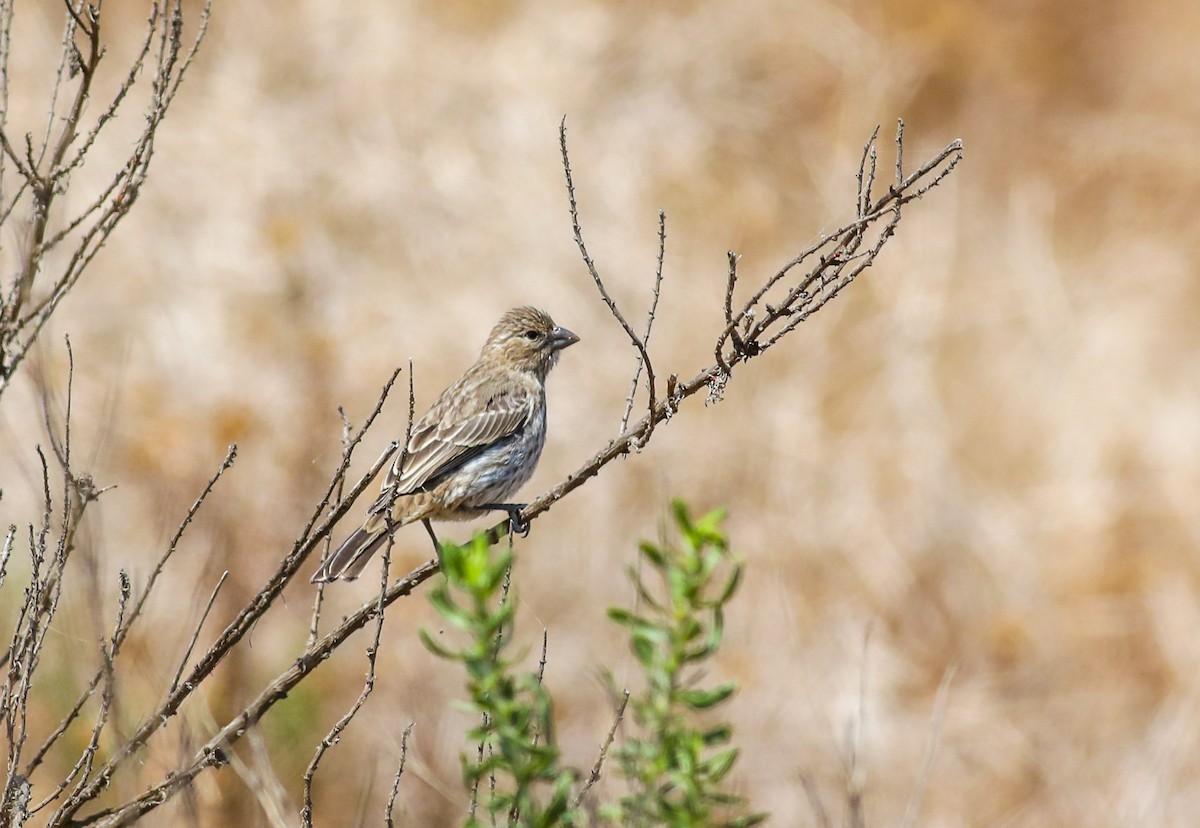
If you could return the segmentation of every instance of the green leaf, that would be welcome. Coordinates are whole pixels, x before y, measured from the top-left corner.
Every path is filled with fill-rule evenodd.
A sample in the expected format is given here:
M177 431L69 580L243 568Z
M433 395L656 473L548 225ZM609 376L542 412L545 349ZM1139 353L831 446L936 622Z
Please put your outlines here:
M643 541L639 543L639 550L643 557L647 558L650 563L657 569L661 570L666 568L667 564L666 556L653 544L647 541Z
M631 647L634 654L638 661L645 667L649 667L655 663L657 654L657 649L654 643L645 637L639 636L635 636L631 642Z
M733 730L731 726L723 723L713 727L706 731L701 735L702 742L707 746L725 743L731 739Z
M715 603L721 606L730 600L740 584L743 568L740 563L735 563L732 570L729 578L720 596Z
M610 607L607 611L608 617L613 621L623 626L632 627L640 623L644 623L641 617L630 611L620 607Z
M703 769L713 782L718 782L724 778L732 768L739 754L738 748L729 748L714 755L705 761Z
M728 682L714 688L706 690L691 689L687 690L680 690L677 695L680 702L695 710L702 710L709 709L718 705L730 698L736 690L736 683Z

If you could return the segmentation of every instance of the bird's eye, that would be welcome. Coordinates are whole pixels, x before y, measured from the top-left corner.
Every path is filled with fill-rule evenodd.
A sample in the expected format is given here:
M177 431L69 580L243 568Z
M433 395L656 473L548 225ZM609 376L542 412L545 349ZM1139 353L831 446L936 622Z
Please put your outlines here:
M524 334L525 338L531 341L539 339L541 337L541 333L538 331L533 329L529 329Z

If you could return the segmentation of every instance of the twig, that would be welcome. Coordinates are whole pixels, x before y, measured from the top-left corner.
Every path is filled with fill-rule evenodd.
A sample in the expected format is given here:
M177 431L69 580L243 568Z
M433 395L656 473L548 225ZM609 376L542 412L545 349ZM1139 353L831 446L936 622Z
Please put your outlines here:
M729 367L725 360L723 350L726 339L731 338L737 351L743 350L742 341L737 331L737 323L733 317L732 303L737 281L737 267L739 256L734 250L728 250L727 255L728 266L727 277L727 284L724 303L724 317L726 325L725 331L718 337L714 350L714 354L717 365L725 374L729 374Z
M10 745L6 783L0 799L0 813L7 813L16 780L31 776L29 769L23 775L17 771L28 734L26 723L28 693L58 607L66 566L75 547L76 532L86 507L100 496L89 475L74 475L71 466L71 430L74 365L69 337L66 341L68 357L67 396L63 422L63 437L60 443L52 422L49 386L43 380L41 399L47 434L63 473L62 512L53 559L47 560L47 543L53 506L50 489L49 471L44 453L37 447L42 469L44 507L41 527L36 537L30 530L31 574L10 647L0 664L12 664L0 700L3 704L5 723ZM100 633L102 663L97 675L107 679L101 699L101 705L90 743L58 788L33 809L38 810L61 795L77 774L89 772L113 699L112 686L111 653L103 644L104 633ZM125 615L129 594L127 576L122 572L118 628ZM22 807L27 807L29 798L24 798Z
M665 211L660 210L659 215L658 240L658 251L652 300L647 316L646 330L642 338L643 345L648 348L660 296L665 254L666 233L665 228L666 216ZM644 363L639 354L639 358L626 402L626 407L622 417L618 433L622 433L627 429L628 421L633 409L634 400Z
M160 17L163 13L162 7L157 3L153 3L145 27L145 36L137 56L133 59L124 80L117 90L105 111L98 116L95 123L87 133L74 154L74 158L69 162L61 165L52 172L51 178L56 181L61 180L82 163L95 140L106 125L114 116L141 73L158 27ZM49 249L69 231L65 231L60 233L45 245L43 249ZM72 225L77 226L80 220L76 220Z
M184 533L220 478L234 464L238 448L233 443L229 448L222 464L193 503L171 539L166 550L152 570L145 585L134 602L132 609L114 635L114 657L137 620L165 565L173 555ZM72 708L31 759L26 768L27 775L39 766L50 749L79 714L87 700L96 689L103 677L103 667L95 674Z
M318 638L319 630L320 616L324 601L326 582L318 582L313 599L313 607L310 617L310 626L305 648L312 646ZM342 437L343 455L350 450L353 428L342 407L338 406L337 410L342 423ZM323 564L330 554L332 535L327 535L322 544L322 551L320 557ZM338 475L336 491L334 497L336 501L341 499L344 491L345 475Z
M861 219L867 213L872 200L872 194L876 172L877 156L876 143L880 129L877 124L864 147L857 174L857 201L856 216Z
M394 828L393 812L399 789L400 782L405 768L409 740L414 724L410 722L404 731L401 739L400 756L397 770L394 776L391 788L385 809L385 828Z
M382 558L377 614L374 636L366 651L368 664L368 669L361 692L351 707L330 729L317 747L312 758L303 775L303 804L300 814L302 825L311 828L313 810L312 783L321 761L327 751L340 740L341 735L363 706L375 687L377 654L380 646L385 615L383 601L387 588L391 556L395 538L390 536Z
M725 374L717 363L684 382L671 378L668 399L653 398L644 416L586 462L580 469L524 509L521 518L530 521L599 472L607 463L645 442L656 424L670 417L685 399L726 381L735 366L766 351L777 340L776 330L793 323L795 314L812 311L794 285L788 292L794 299L792 305L767 306L763 300L769 290L804 260L828 248L805 278L834 289L817 301L818 306L828 302L848 277L868 266L883 245L879 242L860 255L846 257L846 251L873 223L886 222L883 233L894 231L894 206L915 199L945 178L962 157L961 143L955 141L930 162L870 204L865 214L833 236L820 240L769 279L732 318L732 325L742 332L743 347L727 355ZM228 748L351 635L380 614L390 603L410 593L439 570L433 559L390 586L381 598L369 601L310 646L289 669L274 680L185 763L133 799L83 816L68 813L62 825L81 826L101 822L114 826L131 824L188 786L204 769L225 764ZM345 465L337 471L326 495L289 554L266 585L237 616L192 669L187 681L144 721L135 734L112 757L83 792L85 800L94 799L108 784L115 770L175 714L187 695L183 690L191 682L192 689L209 674L275 600L287 582L383 466L388 452L318 525ZM608 296L582 243L573 186L564 154L576 241L603 298ZM497 542L508 535L509 520L489 529L490 541ZM645 360L644 343L625 326ZM757 339L770 329L773 338L765 342ZM559 136L565 151L565 124Z
M76 765L56 790L33 810L38 810L54 801L70 781L78 774L79 780L59 811L75 801L91 773L102 733L109 719L109 714L115 698L115 672L113 668L113 659L116 649L116 632L121 628L131 593L129 577L123 569L119 574L119 602L117 620L111 640L107 648L102 640L100 648L104 678L99 709L88 743Z
M545 670L548 660L548 630L543 628L541 652L536 673L536 681L539 686L543 684ZM541 733L539 729L535 728L533 732L532 743L535 747L539 744Z
M569 203L574 238L584 263L609 311L625 331L646 369L649 395L648 407L652 412L656 405L656 386L653 368L645 343L635 332L622 314L609 294L585 245L579 220L578 209L568 153L566 135L566 120L565 115L560 124L560 147Z
M3 544L0 548L0 587L2 587L7 573L7 567L11 554L17 528L16 524L10 524Z
M385 608L398 599L409 594L438 571L437 561L432 559L391 585L380 601L372 600L347 617L313 647L301 654L291 666L261 691L257 697L195 753L191 761L130 801L98 811L83 817L66 820L62 824L70 828L104 822L107 828L130 825L190 784L195 777L206 768L226 764L228 749L273 706L285 698L294 687L325 660L353 633L377 617L381 605Z
M807 308L767 342L753 342L771 324L790 316L790 310L781 306L766 310L766 314L752 326L745 349L728 354L726 369L715 363L685 382L676 382L669 397L659 402L623 434L609 443L560 483L527 505L519 517L526 523L535 519L562 498L598 474L601 469L618 457L625 456L638 445L645 445L655 425L673 416L683 401L701 391L711 391L715 385L723 386L731 370L739 364L764 353L789 332L831 300L873 261L887 239L882 237L866 254L858 266L815 305ZM850 239L852 235L889 215L894 202L907 203L929 191L954 170L962 157L962 141L954 141L918 170L905 178L902 186L891 188L873 204L867 214L812 245L770 277L734 317L733 325L737 325L763 303L765 294L795 267L820 250L839 240ZM806 278L807 283L821 280L827 273L847 264L830 255L823 257ZM487 537L491 543L496 543L506 536L509 522L503 521L489 529ZM731 329L727 327L717 339L729 338ZM895 225L893 215L887 225L894 233Z
M344 474L350 458L343 458L324 497L290 553L285 557L267 583L248 603L198 661L181 684L139 727L129 741L111 756L85 791L82 801L93 799L108 786L116 770L145 744L155 732L177 713L180 706L246 634L273 603L309 555L332 529L381 470L390 456L389 451L384 453L351 490L347 496L315 530L311 529L334 489L337 476ZM353 444L357 445L381 409L399 373L398 368L385 385L375 409L355 437ZM360 618L359 626L374 617L372 602L350 618ZM64 825L89 824L96 815L77 822L72 812L65 814ZM315 663L296 677L296 682L317 665ZM274 699L265 704L264 711L279 700ZM242 715L257 721L257 716L250 717L248 709ZM392 601L402 593L389 594ZM245 732L244 728L237 731L238 738ZM345 631L345 637L357 627ZM170 793L179 789L169 786ZM330 640L328 635L321 642Z
M229 570L224 570L221 575L209 598L192 634L169 687L168 694L173 693L178 687L180 679L193 652L204 625L215 603L216 598L229 575Z
M9 126L0 114L0 172L5 159L12 162L21 181L15 195L1 208L0 223L7 220L26 196L29 214L20 257L20 268L9 295L0 298L0 389L2 393L48 321L133 204L148 175L156 134L205 36L211 11L211 0L202 4L196 34L186 49L183 40L183 4L178 0L152 0L142 43L111 98L89 126L84 123L85 106L93 97L97 69L105 53L101 40L101 3L67 0L59 64L51 91L44 134L36 153L28 133L23 155L6 134ZM111 122L139 78L149 75L150 100L144 113L145 126L110 182L73 218L62 220L57 215L58 194L65 191L72 172L83 166L100 133ZM47 252L74 235L74 248L48 286L35 290L38 274L48 274L43 265ZM6 2L0 24L0 38L8 46L12 9ZM58 101L67 77L74 81L73 96L60 115ZM3 53L4 96L7 100L7 48ZM146 59L157 44L155 65L146 73ZM52 218L60 230L47 236ZM82 50L76 42L80 33L84 42Z
M575 798L574 806L578 808L586 795L600 779L602 768L608 752L615 739L615 735L623 719L630 696L630 691L625 689L620 703L616 711L612 725L605 741L602 745L597 759L592 768L587 781Z

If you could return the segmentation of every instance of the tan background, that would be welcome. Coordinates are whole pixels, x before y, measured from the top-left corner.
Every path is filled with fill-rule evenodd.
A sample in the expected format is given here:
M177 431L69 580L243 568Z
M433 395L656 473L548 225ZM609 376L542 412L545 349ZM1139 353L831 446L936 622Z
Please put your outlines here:
M392 368L414 358L419 407L471 362L488 328L507 306L535 302L582 336L550 380L550 441L528 496L550 487L615 434L635 355L596 297L571 240L557 147L558 119L567 115L585 233L615 296L633 318L650 298L658 208L668 212L666 283L652 349L660 370L689 375L710 362L729 247L741 252L744 278L754 281L852 214L855 160L874 125L905 121L912 166L961 136L968 158L946 185L913 207L875 269L776 350L736 373L720 406L689 405L642 454L615 464L540 520L518 550L519 638L532 648L545 627L566 760L589 767L610 719L598 667L633 682L634 664L603 610L633 597L623 571L675 495L704 510L721 504L748 570L713 677L737 679L742 690L725 711L744 750L733 784L782 826L815 824L800 778L807 774L836 822L842 818L854 732L869 825L899 825L920 785L940 681L955 665L919 825L1189 825L1200 808L1200 407L1197 403L1200 205L1200 7L1187 0L1129 1L616 3L219 3L208 40L163 130L147 190L46 334L44 358L61 381L65 332L77 350L76 449L101 484L119 484L90 519L88 541L110 585L119 566L139 580L232 440L241 458L188 535L140 637L128 649L119 724L127 732L167 684L190 627L222 569L232 576L207 630L211 637L289 549L339 453L337 404L360 423ZM406 723L417 723L402 792L405 825L451 824L462 811L460 676L420 647L414 630L436 622L419 595L389 612L379 687L320 775L317 824L348 825L361 806L376 824ZM312 746L357 694L365 664L362 635L264 721L271 767L244 747L246 762L283 781L290 823ZM292 661L306 634L310 587L297 584L254 633L252 646L218 675L206 703L221 722ZM39 435L28 376L0 407L4 523L29 521ZM19 8L11 122L41 112L59 14ZM260 801L228 770L208 775L192 800L164 808L150 824L268 825ZM90 611L75 604L59 617L58 675L81 676L94 649ZM157 781L208 727L199 705L166 732L139 771ZM404 425L399 395L364 448L359 469ZM334 590L330 619L365 601L373 579ZM113 4L118 51L144 15ZM428 556L423 532L402 535L399 566ZM70 696L57 681L41 689L47 722Z

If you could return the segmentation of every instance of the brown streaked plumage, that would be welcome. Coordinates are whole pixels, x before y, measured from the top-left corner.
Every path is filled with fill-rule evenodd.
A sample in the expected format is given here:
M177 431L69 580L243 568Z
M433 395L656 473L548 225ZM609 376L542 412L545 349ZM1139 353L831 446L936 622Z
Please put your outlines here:
M477 362L439 396L426 414L415 423L406 449L396 458L363 525L348 537L313 576L313 582L356 579L371 556L396 528L420 520L437 546L430 520L468 520L495 509L507 510L514 521L519 505L504 502L532 476L544 444L546 419L545 379L563 349L578 341L577 335L556 325L547 313L528 306L508 311L491 332Z

